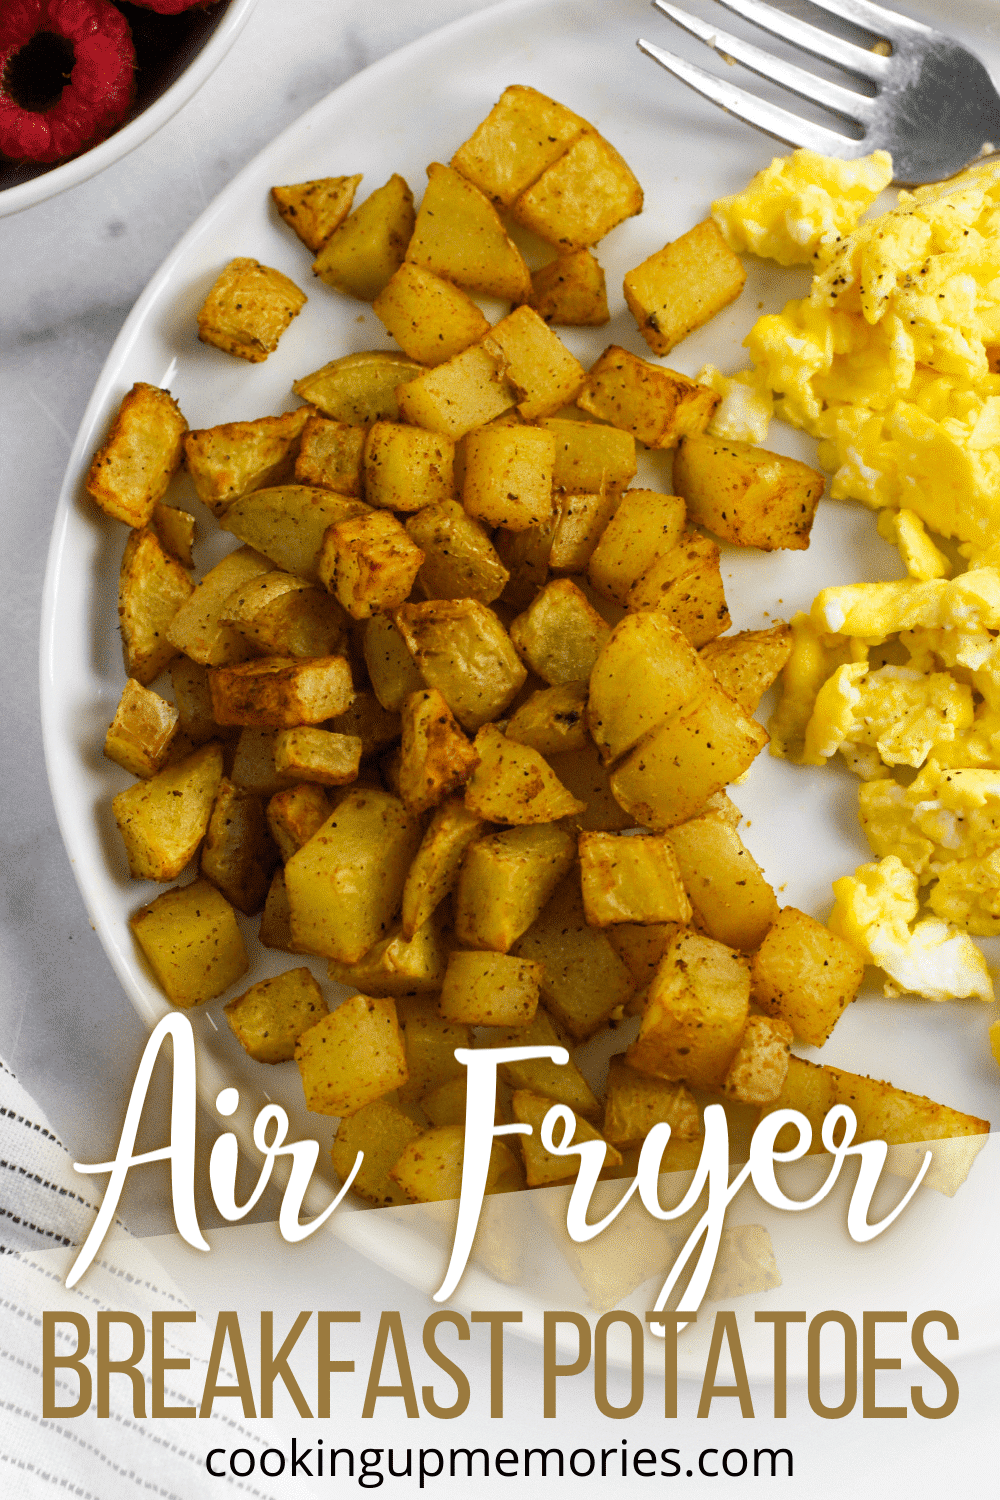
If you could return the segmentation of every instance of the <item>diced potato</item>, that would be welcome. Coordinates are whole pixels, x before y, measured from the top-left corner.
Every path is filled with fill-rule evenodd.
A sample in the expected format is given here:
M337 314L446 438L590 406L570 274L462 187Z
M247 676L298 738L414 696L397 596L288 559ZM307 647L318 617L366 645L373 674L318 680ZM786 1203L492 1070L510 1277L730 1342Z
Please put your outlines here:
M566 790L540 754L526 745L510 740L491 723L480 728L475 741L478 763L472 770L465 792L465 805L482 818L505 824L547 824L583 811L585 806Z
M217 887L232 905L248 916L262 911L273 870L278 861L278 851L270 838L263 802L260 796L238 787L224 776L219 785L205 837L200 860L201 873Z
M611 790L609 773L601 763L598 751L592 743L580 750L559 753L549 757L550 764L563 784L580 800L586 804L586 809L573 820L578 828L590 831L613 831L633 827L636 821L616 802Z
M411 939L405 939L398 923L355 964L345 964L331 959L328 968L329 980L372 995L402 997L416 994L437 993L442 987L449 953L438 922L432 919L424 923Z
M425 555L417 581L429 599L452 599L471 598L488 605L502 594L510 575L502 563L485 529L469 515L457 500L449 499L421 510L405 522L407 533Z
M345 963L355 964L386 932L400 905L407 870L420 841L420 824L399 799L385 792L359 788L348 793L318 832L287 862L285 872L291 912L292 937L303 949Z
M289 773L279 773L275 767L274 752L278 731L271 729L248 728L242 730L237 741L230 778L235 784L268 797L295 784L298 778Z
M548 579L548 564L552 543L560 513L554 507L548 520L540 526L533 526L522 531L515 531L498 528L494 534L493 541L498 555L509 572L509 579L501 596L503 602L521 610L528 607Z
M130 532L122 558L119 580L118 607L126 674L147 687L170 662L178 649L167 637L167 631L180 609L194 592L194 585L187 572L176 559L168 555L151 529L145 528Z
M712 686L712 676L689 642L662 614L641 614L626 616L612 631L593 668L590 678L587 718L590 732L605 762L611 763L623 755L666 721L686 711L703 698Z
M644 197L639 183L621 156L606 140L591 129L576 140L533 184L520 194L511 206L512 216L545 240L561 249L572 250L593 245L624 219L641 212Z
M755 1004L769 1015L787 1021L799 1040L822 1047L846 1006L856 997L863 978L864 964L848 943L812 917L791 906L782 909L754 956L751 972L752 991Z
M197 317L199 340L250 362L262 362L276 349L280 338L307 300L305 294L284 274L251 258L238 257L228 264L213 284Z
M790 655L792 647L792 635L789 625L779 621L768 630L740 632L732 636L718 637L701 648L699 655L712 669L721 687L751 716L755 712L764 693L778 677Z
M418 1105L433 1125L464 1125L467 1112L467 1078L463 1076L453 1078L431 1090L431 1092L421 1097ZM499 1110L497 1116L499 1123Z
M434 162L427 167L428 183L405 259L474 293L519 303L530 293L530 273L519 250L509 236L489 199L453 168Z
M367 427L334 420L313 414L304 427L294 469L294 478L297 484L326 488L348 497L359 498L362 493L362 463Z
M532 1125L532 1134L517 1136L522 1151L529 1187L543 1187L575 1177L579 1159L572 1156L554 1156L541 1145L540 1133L544 1117L553 1106L553 1099L524 1090L516 1090L513 1095L512 1106L515 1120ZM605 1140L597 1130L574 1111L575 1127L568 1140L577 1142ZM606 1142L605 1166L621 1165L622 1157L615 1147ZM566 1137L567 1133L557 1130L553 1135L559 1145L568 1143Z
M586 121L562 105L526 85L513 85L505 89L498 102L469 138L453 156L451 165L497 203L507 207L589 127Z
M308 968L296 968L256 983L240 996L226 1004L223 1010L231 1029L247 1053L257 1061L272 1064L292 1060L297 1042L301 1034L329 1013L319 985Z
M559 518L553 538L549 556L549 566L552 572L559 574L581 574L586 571L591 557L619 503L617 491L601 493L584 493L561 492L557 497L559 508Z
M579 1041L590 1037L605 1023L611 1012L628 1000L634 989L629 972L602 933L587 924L580 885L579 869L573 867L563 879L528 930L512 945L515 955L542 963L541 996L546 1008Z
M313 272L328 285L357 299L372 302L387 284L402 262L414 227L413 197L404 179L394 173L387 183L377 189L336 228L324 242L313 263Z
M403 703L401 757L399 769L399 794L411 811L419 813L427 811L464 784L478 763L479 753L471 744L456 722L442 694L436 689L425 688L409 695Z
M279 773L290 772L303 781L329 786L345 785L357 779L363 749L361 739L320 728L301 726L284 730L277 737L274 751L276 768Z
M161 771L148 780L136 783L113 798L112 809L126 848L132 878L171 881L180 874L193 856L206 832L223 771L222 749L217 743L211 743L199 749L182 761Z
M619 923L661 924L668 922L690 922L691 908L674 851L667 837L644 837L602 832L581 832L579 839L582 897L587 922L594 927L602 928Z
M671 1143L699 1140L703 1131L696 1101L684 1084L656 1078L636 1071L619 1055L610 1060L603 1127L604 1137L615 1146L627 1147L641 1144L655 1124L665 1123L671 1126Z
M585 381L586 374L582 366L545 322L530 306L522 305L495 324L483 341L483 346L497 358L500 371L517 395L519 412L526 422L549 416L575 400Z
M822 1124L827 1113L838 1103L836 1086L837 1078L835 1070L808 1062L791 1054L785 1079L779 1095L761 1108L759 1119L778 1109L794 1109L805 1116L812 1130L812 1134L808 1154L816 1154L825 1150L821 1138ZM790 1150L797 1141L797 1132L793 1126L787 1125L777 1135L775 1143L777 1150Z
M273 875L258 928L258 938L261 945L270 949L294 953L298 951L291 937L289 906L283 868L279 867Z
M283 860L287 861L325 822L333 810L329 799L322 786L311 782L302 782L275 793L269 799L266 810L268 827Z
M405 261L373 302L373 310L405 353L425 365L437 365L451 358L487 334L490 325L483 313L467 294L449 280L409 261Z
M219 724L265 728L287 728L305 724L318 724L347 708L353 695L350 667L342 656L308 659L266 657L232 666L211 668L209 678L214 717Z
M622 923L609 926L605 931L608 940L629 971L638 990L644 992L651 981L660 961L679 930L679 924L643 925ZM644 1004L636 1013L641 1014Z
M748 1019L740 1045L723 1079L721 1090L727 1096L745 1104L763 1104L776 1099L781 1092L788 1071L792 1030L786 1022L766 1016L751 1015Z
M778 916L778 906L773 890L732 824L716 812L707 812L670 829L667 839L676 857L680 874L702 930L715 939L733 948L748 952L757 949Z
M636 475L636 457L635 438L629 433L597 423L563 417L542 418L538 426L552 434L555 441L553 483L556 488L577 492L623 491Z
M414 544L400 521L389 511L372 511L332 524L325 533L318 566L320 579L354 620L365 620L375 613L390 611L407 599L425 555Z
M316 253L350 213L355 192L362 179L362 173L348 176L329 177L286 186L272 186L271 194L280 215L308 249Z
M626 491L598 541L587 566L588 578L597 594L610 601L624 604L632 585L645 573L657 557L670 552L680 543L685 531L686 511L682 498L648 490L635 489Z
M233 624L262 654L309 658L341 654L346 642L347 617L337 601L324 591L289 573L278 571L257 576L236 590L226 602L221 618L224 624Z
M733 544L766 550L807 548L816 507L825 487L825 475L797 460L733 439L714 438L703 434L689 434L680 440L674 462L674 485L686 501L689 518Z
M610 629L589 603L580 589L570 579L560 578L549 583L511 626L510 637L518 651L535 672L551 686L588 679L600 653L610 636Z
M477 838L468 847L458 878L454 907L456 937L461 947L505 952L530 927L575 859L575 840L572 834L555 823L533 827L520 827Z
M578 1114L591 1118L599 1117L601 1107L585 1078L571 1058L566 1064L557 1064L543 1057L504 1063L498 1069L499 1076L513 1089L527 1089L552 1101L566 1104ZM556 1028L551 1018L540 1006L532 1020L527 1026L499 1028L480 1032L475 1045L489 1047L566 1046L566 1039Z
M398 414L413 425L447 435L456 441L471 430L493 421L516 405L517 395L502 374L496 358L489 353L482 343L477 343L432 369L423 371L398 389Z
M347 519L366 516L370 510L361 502L318 487L287 485L253 492L232 502L220 524L223 530L230 532L280 568L313 583L319 582L320 555L325 534L331 526Z
M207 880L197 879L186 886L169 889L136 912L128 923L161 988L173 1004L186 1009L217 997L244 975L250 966L232 906Z
M626 607L631 611L657 610L662 613L698 648L730 628L731 624L721 574L719 549L711 539L699 533L686 533L681 542L670 551L658 556L631 587L626 598Z
M706 323L740 294L747 276L739 257L730 249L714 221L709 217L628 272L624 279L624 298L638 325L640 333L656 355L665 355L691 332Z
M401 633L388 615L374 614L365 622L363 636L363 653L374 693L381 707L388 712L400 713L407 696L425 686L423 675L414 660Z
M199 498L218 518L232 501L250 491L283 483L291 479L302 433L311 415L309 407L301 407L288 413L187 432L184 442L185 463Z
M392 616L426 685L439 689L461 725L471 732L499 716L521 689L527 675L511 641L495 613L474 599L404 604Z
M469 434L465 445L465 469L462 498L466 513L490 527L500 526L517 531L544 524L552 513L552 483L553 439L543 430L531 427L487 426Z
M368 504L389 510L413 512L452 499L454 495L454 444L449 437L396 423L377 422L369 430L365 446L363 464L365 498Z
M684 1080L694 1087L718 1090L740 1043L747 1020L750 988L747 959L713 940L691 932L681 931L666 953L652 981L639 1035L626 1052L626 1062L636 1070L669 1080Z
M422 365L402 354L388 351L358 351L336 359L309 375L300 378L293 383L295 393L334 421L355 426L367 426L378 420L397 421L400 417L400 406L397 400L397 390L424 372Z
M586 412L631 433L648 447L661 449L674 448L682 435L703 432L719 403L719 396L685 376L637 357L619 346L611 345L589 371L585 386L577 399L577 405Z
M508 722L505 731L507 738L531 747L545 757L562 752L586 749L590 743L586 727L587 682L566 683L537 691L520 706Z
M465 806L463 797L450 797L437 807L407 874L402 901L402 932L407 939L411 938L429 919L442 900L453 892L458 880L459 870L467 849L483 828L483 821Z
M245 545L229 554L205 575L171 619L165 631L172 650L179 650L202 666L216 666L242 662L252 654L252 645L234 626L224 623L222 617L231 594L254 578L271 571L269 561Z
M154 506L151 521L151 526L164 550L184 567L190 569L194 567L193 548L197 528L194 516L188 512L158 501Z
M352 1190L375 1207L401 1206L411 1201L390 1177L389 1172L405 1148L422 1134L422 1128L392 1100L380 1097L339 1122L332 1150L333 1165L342 1183L349 1177L359 1152L364 1154L362 1164L352 1183Z
M164 764L179 723L179 715L176 707L134 679L129 677L105 739L104 754L136 777L147 778L156 774Z
M426 997L412 997L401 1001L398 1008L399 1021L409 1072L409 1080L400 1091L400 1102L415 1102L431 1090L447 1080L465 1075L465 1068L455 1057L455 1048L469 1048L472 1033L467 1026L447 1020L441 1016L435 999Z
M348 999L299 1036L294 1055L301 1074L306 1105L311 1112L347 1116L406 1082L408 1074L394 1000L357 995Z
M402 1189L410 1201L428 1203L456 1199L460 1196L464 1156L464 1125L449 1125L430 1128L406 1147L389 1175ZM506 1191L516 1191L522 1184L515 1160L502 1140L493 1140L485 1189L487 1194Z
M125 396L117 413L106 442L93 459L85 483L87 491L104 513L134 528L145 527L151 520L156 503L162 499L183 458L183 438L188 426L176 402L166 390L139 381Z
M363 757L374 755L387 748L400 738L401 726L399 715L385 710L372 692L363 690L356 693L350 707L343 713L330 720L327 727L334 733L361 739Z
M511 1026L528 1025L537 1011L543 964L503 954L484 952L455 951L450 955L439 1002L440 1013L445 1019L475 1026Z
M600 326L610 321L604 271L589 249L581 249L560 257L531 273L532 289L528 304L549 324L580 326Z

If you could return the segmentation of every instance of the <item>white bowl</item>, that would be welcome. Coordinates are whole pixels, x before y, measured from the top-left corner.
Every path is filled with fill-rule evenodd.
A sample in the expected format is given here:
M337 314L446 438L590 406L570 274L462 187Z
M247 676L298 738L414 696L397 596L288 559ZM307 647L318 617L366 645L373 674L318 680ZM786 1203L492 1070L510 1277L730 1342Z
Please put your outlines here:
M102 142L70 160L44 168L36 175L0 190L0 217L16 213L78 185L124 157L167 123L208 79L235 41L258 0L230 0L225 12L179 76L134 116Z

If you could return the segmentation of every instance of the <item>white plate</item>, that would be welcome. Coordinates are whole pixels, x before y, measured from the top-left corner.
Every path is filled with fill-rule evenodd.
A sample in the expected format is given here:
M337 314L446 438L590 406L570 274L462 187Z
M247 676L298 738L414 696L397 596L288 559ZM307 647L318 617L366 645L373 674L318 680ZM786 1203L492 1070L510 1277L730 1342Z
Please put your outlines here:
M43 728L50 779L61 828L92 921L127 995L150 1026L169 1008L136 956L127 917L160 888L130 882L108 804L128 778L102 758L103 736L123 686L114 600L124 529L102 520L82 491L82 477L120 399L136 379L170 387L193 428L260 415L289 407L291 380L350 350L392 345L368 308L330 292L310 277L307 253L271 211L269 185L363 169L365 193L399 170L419 195L427 162L447 159L511 81L534 85L592 119L631 163L646 191L646 211L613 232L598 249L611 291L612 322L600 330L565 330L565 342L588 363L611 341L648 355L618 292L624 271L705 216L711 198L735 190L774 153L774 145L692 95L635 52L638 35L684 43L642 0L517 0L426 37L353 78L281 135L222 192L156 274L124 326L95 389L76 440L57 513L45 589L41 663ZM944 1256L971 1314L962 1348L999 1327L995 1295L976 1277L984 1232L1000 1193L985 1191L996 1171L988 1150L952 1203L924 1190L889 1238L861 1251L808 1215L762 1215L752 1202L734 1217L767 1222L780 1253L782 1307L848 1307L852 1288L882 1288L868 1306L950 1306L938 1274ZM985 1033L994 1012L978 1003L885 1002L871 991L848 1010L821 1057L988 1118L997 1110L997 1076ZM747 816L746 839L784 901L824 917L833 879L871 857L855 816L856 787L848 773L797 768L763 755L735 795ZM808 606L819 586L900 575L899 561L863 508L823 501L808 553L726 553L724 570L735 628L754 628ZM265 365L249 366L197 342L194 314L222 266L235 255L250 255L287 273L309 291L309 303ZM199 1041L201 1093L210 1106L221 1086L236 1082L243 1096L242 1129L269 1092L292 1112L297 1133L329 1142L332 1125L304 1111L295 1066L264 1070L245 1057L222 1020L220 1000L192 1015ZM753 263L744 296L671 355L671 365L693 375L707 358L730 371L742 364L740 342L760 308L777 308L805 287L802 274ZM381 1264L417 1285L433 1285L433 1267L423 1240L375 1214L341 1209L334 1228ZM468 1275L459 1299L480 1306L521 1306L529 1333L538 1333L543 1306L580 1306L580 1291L550 1250L544 1287L508 1292L478 1272ZM949 9L953 29L1000 72L996 13L961 0ZM255 978L287 968L287 958L260 949L248 923ZM775 423L770 445L809 457L806 440ZM683 1368L702 1369L702 1324L684 1343ZM746 1350L751 1369L770 1369L769 1344ZM774 1297L740 1302L746 1313ZM931 0L913 8L934 19ZM648 1286L633 1305L651 1304Z

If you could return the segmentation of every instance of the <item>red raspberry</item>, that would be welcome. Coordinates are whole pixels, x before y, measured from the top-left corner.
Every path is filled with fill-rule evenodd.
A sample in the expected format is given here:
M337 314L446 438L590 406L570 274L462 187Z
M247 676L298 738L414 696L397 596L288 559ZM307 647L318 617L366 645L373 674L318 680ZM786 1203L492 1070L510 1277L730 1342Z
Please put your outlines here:
M78 153L102 140L122 124L132 102L135 54L128 23L108 0L8 0L0 9L0 152L13 159L47 163L59 161Z

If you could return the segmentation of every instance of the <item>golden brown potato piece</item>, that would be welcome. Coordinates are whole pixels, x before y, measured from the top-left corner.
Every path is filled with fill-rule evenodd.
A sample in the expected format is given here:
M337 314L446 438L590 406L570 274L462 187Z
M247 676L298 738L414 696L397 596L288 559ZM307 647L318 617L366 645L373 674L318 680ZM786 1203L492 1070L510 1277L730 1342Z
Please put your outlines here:
M375 696L380 706L388 713L400 713L406 698L426 685L422 674L409 651L406 641L389 616L375 613L365 622L362 637L363 655Z
M627 615L612 631L595 664L590 679L587 716L590 732L606 764L618 759L666 721L687 710L707 694L713 683L711 674L687 639L661 614Z
M483 340L483 347L497 358L500 372L518 396L518 411L527 423L550 415L573 402L585 382L586 374L582 366L544 321L529 305L518 307L495 325Z
M576 326L600 326L610 321L604 272L590 249L581 249L560 257L531 274L532 289L528 304L549 324Z
M273 729L247 728L240 730L229 778L236 784L268 797L295 784L297 778L287 773L279 773L275 768L274 751L278 731Z
M214 715L219 724L264 728L289 728L304 724L317 724L347 709L353 695L350 668L343 656L309 659L267 657L229 667L213 668L208 675Z
M424 366L402 354L388 351L358 351L336 359L314 372L295 381L292 388L302 399L319 409L326 417L351 426L367 426L378 420L399 421L401 408L397 400L398 389L422 373Z
M552 511L552 478L554 443L552 436L540 428L500 425L481 428L468 435L465 446L465 467L462 502L468 514L491 528L500 526L517 531L540 525L548 520Z
M471 1032L467 1026L447 1020L440 1015L436 999L425 996L414 996L400 1001L398 1009L399 1021L410 1077L399 1093L401 1102L415 1102L432 1089L455 1077L465 1077L465 1068L455 1057L455 1048L470 1046Z
M406 260L475 293L517 303L530 293L530 273L519 250L509 236L489 199L453 168L433 162L427 168L428 183L406 254Z
M551 685L587 680L611 632L606 623L591 606L582 592L570 579L560 578L548 583L524 613L511 624L510 637L519 653L538 676Z
M439 689L462 727L472 732L501 714L523 686L527 673L498 617L489 609L472 598L403 604L392 617L425 684Z
M555 488L575 492L623 491L636 475L636 454L635 439L630 433L598 423L562 417L541 418L538 425L552 434L555 440L553 483Z
M734 827L724 816L712 810L672 828L666 837L676 857L680 873L701 927L708 935L732 948L750 952L758 948L778 915L778 906L773 890Z
M479 730L474 743L479 762L473 768L466 787L465 800L467 807L483 819L509 825L546 824L582 812L585 804L578 800L564 787L539 753L525 744L510 740L492 724L486 724Z
M448 1125L430 1128L406 1147L390 1173L391 1178L401 1187L410 1201L421 1203L439 1202L458 1198L460 1194L464 1159L464 1125ZM499 1139L492 1144L485 1188L487 1194L517 1190L524 1184L516 1162L507 1146Z
M184 442L185 463L199 498L219 518L233 500L252 490L275 485L291 479L302 432L311 414L307 406L288 413L187 432Z
M628 272L624 280L624 298L638 325L640 333L656 355L665 355L691 332L706 323L740 294L747 276L739 257L728 247L713 219L709 217Z
M401 736L400 715L384 710L372 691L357 691L349 708L329 721L328 728L335 733L360 739L362 746L362 757L373 756L389 747Z
M220 523L221 527L267 558L272 565L313 583L319 582L320 553L327 530L338 522L367 514L369 508L361 501L334 493L327 489L295 485L287 485L255 491L239 498L230 505Z
M450 955L439 1002L440 1013L446 1019L475 1026L510 1026L527 1025L536 1013L543 967L540 963L507 955L485 952L455 951Z
M580 832L579 841L583 905L588 924L600 928L619 923L659 924L674 922L685 924L690 921L691 908L674 851L666 837L644 837L602 832Z
M178 709L134 679L129 677L105 739L104 754L135 776L144 779L156 774L165 762L179 723Z
M544 756L586 749L590 743L586 727L587 682L566 683L537 691L520 706L508 722L505 731L507 738L529 746Z
M603 599L624 604L633 585L660 556L673 550L681 541L685 531L686 510L682 498L643 489L626 490L591 554L587 568L588 578L596 593Z
M359 738L314 727L300 726L284 730L276 737L274 754L276 770L280 773L292 773L303 781L329 786L345 785L357 779L363 747Z
M751 972L752 991L755 1004L769 1015L787 1021L798 1039L822 1047L846 1006L856 997L863 978L865 964L845 941L812 917L792 907L784 907L765 936L753 960Z
M511 1089L526 1089L543 1096L549 1100L566 1104L576 1112L590 1118L598 1118L601 1108L588 1083L572 1059L567 1064L557 1064L544 1057L504 1063L497 1069L501 1078ZM490 1047L567 1046L566 1036L557 1028L544 1008L540 1005L534 1017L526 1026L506 1027L480 1031L476 1039L476 1046Z
M362 461L367 428L311 414L303 430L294 470L294 479L299 484L330 489L337 493L359 499L362 494Z
M779 549L807 549L815 511L825 485L825 475L801 462L734 439L713 438L703 434L688 434L680 441L674 463L674 485L685 500L689 518L730 543L769 551Z
M545 824L535 827L520 827L476 838L467 848L458 879L454 901L455 932L461 947L506 952L534 921L575 859L576 842L571 832L557 824Z
M179 875L193 856L206 832L223 771L222 748L216 743L210 743L146 781L136 783L113 798L112 809L126 848L132 878L171 881Z
M241 934L231 905L207 880L197 879L189 884L166 891L136 912L128 923L160 986L172 1003L185 1009L217 997L248 972L249 966Z
M423 1129L391 1099L379 1098L340 1121L332 1149L333 1165L342 1183L349 1177L359 1152L363 1154L363 1161L351 1184L354 1192L377 1207L401 1206L411 1201L389 1176L390 1171L407 1145L421 1135Z
M585 120L554 100L527 86L513 85L505 89L499 101L453 157L451 165L497 203L507 207L589 127Z
M183 458L183 438L188 426L176 402L166 390L140 382L124 397L106 442L93 459L85 483L87 491L104 513L134 528L144 527L150 522L156 503L162 499Z
M452 599L471 598L488 605L502 594L510 575L501 562L486 530L468 514L457 500L449 499L419 511L405 522L408 534L425 555L418 577L418 584L429 599Z
M520 610L527 609L548 578L548 563L552 542L559 517L558 509L553 508L548 521L539 526L530 527L523 531L511 531L500 527L494 532L493 540L497 553L510 575L501 597L502 602Z
M407 874L402 900L402 932L409 940L429 918L438 906L455 888L466 850L483 829L483 821L466 807L461 795L449 798L437 807Z
M348 619L338 602L323 590L287 572L277 571L257 576L236 590L226 602L221 618L223 623L233 625L266 656L322 657L341 654L345 648Z
M702 1133L699 1111L693 1095L682 1083L671 1082L640 1073L628 1065L621 1055L610 1060L603 1127L604 1137L615 1146L627 1147L641 1144L655 1124L664 1123L671 1125L671 1142L698 1140Z
M409 261L404 261L386 286L373 301L373 310L405 353L425 365L437 365L453 357L483 337L489 330L489 322L473 300L451 281Z
M269 834L263 799L223 777L219 785L201 852L200 867L202 875L209 879L237 909L249 916L262 910L270 883L270 878L280 855Z
M193 548L197 528L194 516L188 512L158 501L154 506L151 522L152 528L165 551L188 569L194 567Z
M251 644L234 626L224 623L222 617L231 594L254 578L271 571L270 563L247 545L229 554L205 575L174 614L165 631L172 651L179 651L201 666L214 666L239 663L254 653Z
M251 258L239 257L229 263L216 280L198 314L197 323L199 340L250 362L262 362L276 349L281 336L306 303L306 295L284 274Z
M413 542L402 524L391 512L378 510L343 520L331 525L324 535L318 566L320 580L353 619L365 620L375 613L387 613L402 603L410 593L425 556Z
M532 1134L517 1137L521 1147L529 1187L543 1187L575 1177L579 1159L574 1156L555 1156L542 1146L540 1133L544 1118L555 1102L550 1098L524 1090L516 1090L511 1098L515 1120L532 1125ZM556 1143L562 1145L571 1142L604 1141L604 1137L585 1119L574 1111L574 1128L572 1133L555 1130L554 1137ZM606 1142L605 1167L620 1166L623 1159L615 1147Z
M479 761L479 752L470 742L457 723L441 693L436 689L425 688L409 695L403 704L401 758L399 768L399 794L412 811L419 813L429 810L465 783Z
M242 995L226 1004L224 1013L231 1029L249 1055L259 1062L270 1064L293 1060L296 1043L301 1035L329 1011L318 983L307 968L296 968L254 984Z
M348 999L299 1036L294 1055L300 1071L307 1110L345 1117L404 1083L408 1075L393 999L368 997L358 994Z
M720 552L716 543L699 532L687 532L675 548L657 557L631 587L626 597L626 607L631 611L656 611L664 613L670 622L697 648L723 633L731 624L721 573Z
M600 493L558 492L559 517L553 537L549 555L549 569L556 574L581 574L585 572L596 547L620 503L617 491L608 491Z
M668 949L652 980L639 1034L626 1053L626 1062L638 1071L669 1080L684 1080L694 1087L718 1090L738 1049L747 1021L750 985L747 959L713 940L682 929Z
M648 447L663 449L674 448L683 435L704 431L721 399L715 393L678 373L650 363L613 344L602 355L589 372L585 386L577 398L577 405L586 412L631 433Z
M644 992L651 981L658 965L680 928L680 923L668 923L659 925L616 924L608 927L605 932L611 945L627 967L638 990ZM641 1015L641 1006L637 1013Z
M322 786L313 782L302 782L273 794L267 803L266 814L269 831L277 846L282 860L286 861L316 833L332 812L332 804Z
M432 919L422 925L410 941L403 937L399 924L395 925L355 964L345 964L331 959L328 966L329 980L372 995L401 997L439 992L445 976L448 948L439 921Z
M615 831L634 826L635 822L616 801L611 791L608 771L601 763L597 748L589 743L583 749L558 753L549 757L550 764L563 784L580 800L586 804L586 809L573 820L578 828L590 831Z
M477 343L435 367L420 373L398 388L397 414L413 425L447 435L456 441L470 431L493 421L513 408L517 401L516 393L501 372L498 359L481 343Z
M766 1016L750 1015L739 1047L723 1079L720 1092L744 1104L763 1104L776 1099L781 1092L788 1071L792 1028L783 1021Z
M338 226L325 241L313 263L313 272L328 285L357 299L372 302L387 284L402 262L414 227L413 197L404 179L394 173L387 183L375 191Z
M621 155L590 127L511 204L511 216L548 242L565 251L590 247L623 220L642 211L643 195L640 185Z
M397 423L377 422L369 429L364 450L363 469L364 494L368 505L395 511L413 512L454 498L454 444L448 437Z
M317 252L350 212L355 192L362 179L362 174L312 180L298 184L272 187L271 194L280 215L312 253Z
M762 696L780 674L791 653L792 633L789 625L779 621L767 631L744 631L732 636L718 637L701 648L699 654L712 670L721 687L749 714L755 713Z

